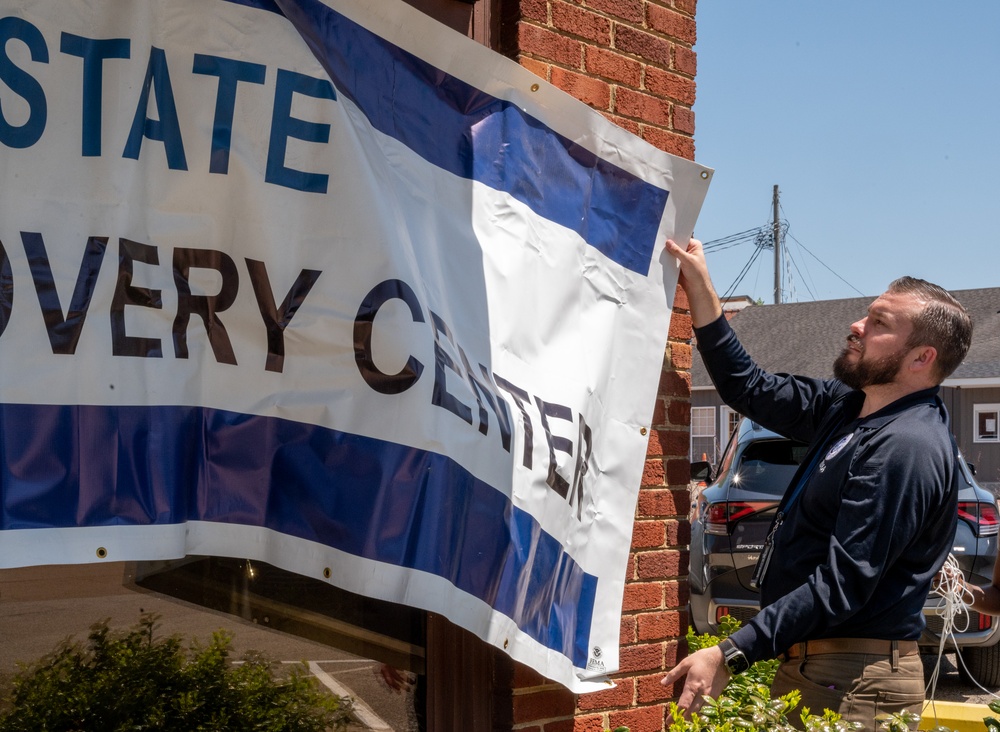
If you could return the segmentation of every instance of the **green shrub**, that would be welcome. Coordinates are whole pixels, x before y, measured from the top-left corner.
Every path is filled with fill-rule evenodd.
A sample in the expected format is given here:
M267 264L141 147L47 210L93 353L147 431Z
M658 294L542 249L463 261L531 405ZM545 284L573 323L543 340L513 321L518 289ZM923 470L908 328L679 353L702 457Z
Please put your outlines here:
M698 713L685 716L674 702L668 706L673 719L669 732L789 732L794 729L789 722L789 716L798 706L801 700L801 692L794 691L777 698L772 698L771 687L780 662L776 659L754 663L745 673L734 676L718 698L708 700ZM825 709L821 715L812 714L810 709L804 707L799 714L805 729L814 732L844 732L862 728L861 724L845 722L837 713ZM706 634L696 635L690 627L686 639L691 653L702 648L716 645L740 627L740 622L729 616L720 619L718 636ZM903 732L909 729L908 722L916 721L917 717L907 714L895 714L880 722L880 729L886 732ZM949 732L944 728L939 728L934 732Z
M145 614L134 628L121 634L110 633L107 620L92 626L86 645L65 640L54 651L31 665L21 665L0 716L0 732L63 732L93 730L107 732L162 731L191 732L199 730L218 732L319 732L346 729L351 703L322 691L314 679L299 667L281 679L272 674L272 664L259 654L249 653L239 665L230 661L231 635L218 630L206 647L194 642L186 650L178 637L153 638L157 617Z

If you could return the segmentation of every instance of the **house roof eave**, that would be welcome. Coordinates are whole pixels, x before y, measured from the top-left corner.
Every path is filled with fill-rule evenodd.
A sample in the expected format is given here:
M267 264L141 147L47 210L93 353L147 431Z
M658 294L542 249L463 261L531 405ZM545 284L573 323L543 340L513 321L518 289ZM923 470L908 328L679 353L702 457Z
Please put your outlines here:
M1000 388L1000 376L993 377L971 378L950 378L941 383L941 387L962 388Z

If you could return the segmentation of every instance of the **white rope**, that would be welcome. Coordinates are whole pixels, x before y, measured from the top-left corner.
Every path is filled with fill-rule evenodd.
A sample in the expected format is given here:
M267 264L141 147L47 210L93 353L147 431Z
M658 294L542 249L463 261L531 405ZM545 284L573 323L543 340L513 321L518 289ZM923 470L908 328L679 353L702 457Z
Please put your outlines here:
M932 592L942 598L933 612L943 620L937 659L925 692L929 699L936 718L936 691L942 660L949 637L955 648L957 658L968 676L979 689L996 698L1000 698L997 694L981 686L968 671L954 636L955 631L961 633L968 631L971 621L970 611L974 598L963 580L962 571L954 555L949 554L932 587Z

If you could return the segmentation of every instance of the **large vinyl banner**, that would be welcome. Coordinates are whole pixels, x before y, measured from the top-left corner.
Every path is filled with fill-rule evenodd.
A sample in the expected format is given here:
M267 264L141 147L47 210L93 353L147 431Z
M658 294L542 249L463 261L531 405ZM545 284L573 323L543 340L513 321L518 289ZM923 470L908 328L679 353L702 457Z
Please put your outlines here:
M677 274L663 241L691 235L711 171L659 152L525 70L394 0L0 0L0 567L214 555L256 559L363 594L437 612L577 692L596 690L616 667L623 580Z

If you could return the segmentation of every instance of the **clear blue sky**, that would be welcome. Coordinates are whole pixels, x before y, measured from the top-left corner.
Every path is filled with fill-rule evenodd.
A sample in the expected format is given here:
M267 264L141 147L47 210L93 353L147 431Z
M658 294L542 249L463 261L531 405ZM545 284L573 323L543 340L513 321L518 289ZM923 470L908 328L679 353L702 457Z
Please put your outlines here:
M770 223L773 184L781 187L781 217L788 222L791 281L785 273L784 302L796 302L876 295L901 273L928 279L950 289L1000 287L1000 2L994 0L834 2L795 0L702 0L697 6L698 59L695 143L697 161L717 170L694 235L705 243ZM709 266L720 294L731 286L754 253L753 243L708 253ZM734 293L773 302L774 253L764 250Z

